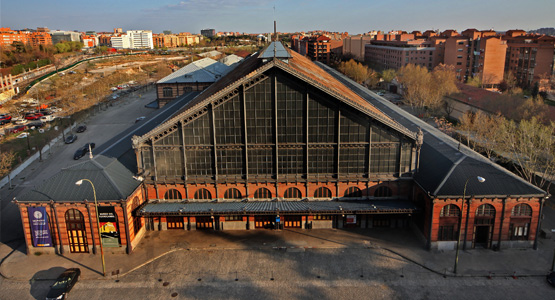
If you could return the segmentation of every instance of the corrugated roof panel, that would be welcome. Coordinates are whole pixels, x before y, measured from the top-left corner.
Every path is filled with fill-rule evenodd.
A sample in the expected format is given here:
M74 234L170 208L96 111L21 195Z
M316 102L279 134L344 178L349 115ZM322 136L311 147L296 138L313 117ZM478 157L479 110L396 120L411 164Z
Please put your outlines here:
M244 202L222 202L218 203L210 202L197 202L191 203L169 202L150 203L144 206L139 213L139 215L159 214L179 214L183 215L192 214L205 214L246 213L293 213L318 213L333 212L338 213L342 211L348 212L365 211L387 211L410 210L416 210L417 208L412 202L397 200L386 200L382 201L266 201Z

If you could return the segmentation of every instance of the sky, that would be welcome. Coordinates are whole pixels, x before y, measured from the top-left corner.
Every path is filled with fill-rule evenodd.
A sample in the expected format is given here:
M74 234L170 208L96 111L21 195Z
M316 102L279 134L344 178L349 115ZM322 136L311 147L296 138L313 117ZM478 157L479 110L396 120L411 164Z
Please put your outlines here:
M513 29L531 30L546 27L555 27L555 0L391 0L387 1L365 0L181 0L96 0L92 1L72 0L0 0L0 27L9 27L15 29L46 27L52 30L111 31L115 28L126 30L151 30L156 34L168 29L174 33L183 32L200 33L201 29L211 28L217 31L227 31L253 33L273 32L273 19L277 21L278 32L291 32L321 30L358 34L374 30L402 30L406 31L436 29L442 30L453 29L460 31L469 28L502 31Z

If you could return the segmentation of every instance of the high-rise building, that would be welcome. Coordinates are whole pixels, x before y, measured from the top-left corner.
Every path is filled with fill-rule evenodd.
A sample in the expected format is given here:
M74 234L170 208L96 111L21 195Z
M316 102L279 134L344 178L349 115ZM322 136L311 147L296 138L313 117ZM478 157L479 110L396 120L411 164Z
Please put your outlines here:
M135 49L153 49L154 47L153 40L152 31L140 30L131 30L126 32L130 42L130 48Z
M201 35L207 37L212 38L210 37L215 37L216 35L215 29L202 29L201 31Z

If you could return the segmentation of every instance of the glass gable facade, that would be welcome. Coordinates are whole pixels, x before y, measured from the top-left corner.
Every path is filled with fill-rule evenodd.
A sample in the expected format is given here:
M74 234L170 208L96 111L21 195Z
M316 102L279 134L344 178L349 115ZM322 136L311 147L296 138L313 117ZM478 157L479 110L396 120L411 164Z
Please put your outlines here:
M308 179L313 178L379 179L411 175L413 161L414 141L404 138L402 134L376 121L302 81L280 70L267 72L261 80L247 88L241 85L230 98L217 104L209 104L190 121L177 124L177 129L152 142L154 151L148 145L140 148L143 171L148 172L154 180L166 180L171 177L177 180L254 180L258 179L275 180L291 177Z

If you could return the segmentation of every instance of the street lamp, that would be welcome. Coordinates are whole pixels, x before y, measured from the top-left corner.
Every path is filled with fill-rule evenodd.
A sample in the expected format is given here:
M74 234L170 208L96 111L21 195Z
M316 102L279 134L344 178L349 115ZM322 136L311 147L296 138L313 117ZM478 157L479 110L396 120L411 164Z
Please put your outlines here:
M456 254L454 268L454 272L456 275L457 271L458 262L459 254L459 249L461 237L462 218L462 214L464 210L464 204L465 202L467 185L469 181L472 177L468 177L466 181L464 186L462 202L458 230L458 238L456 248ZM477 176L476 179L477 179L479 183L484 183L486 179L480 176Z
M95 205L96 219L97 226L100 243L101 258L102 264L102 272L103 276L106 276L105 265L103 249L102 237L101 234L99 221L98 206L96 195L96 193L94 185L91 180L87 179L81 179L74 183L78 186L82 186L80 185L85 181L89 182L91 184L93 191Z

